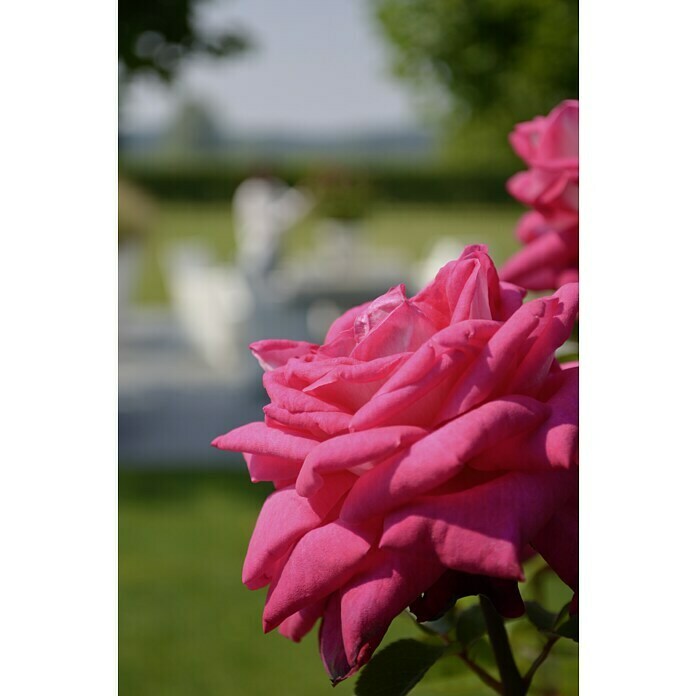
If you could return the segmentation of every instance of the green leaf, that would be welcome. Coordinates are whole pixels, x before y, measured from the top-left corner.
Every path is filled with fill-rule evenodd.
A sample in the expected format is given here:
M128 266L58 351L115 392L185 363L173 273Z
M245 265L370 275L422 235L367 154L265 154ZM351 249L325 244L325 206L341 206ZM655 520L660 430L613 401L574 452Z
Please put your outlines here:
M540 604L534 601L529 601L525 603L527 616L530 622L541 632L547 632L552 630L556 620L556 615L542 607Z
M559 628L554 631L555 634L562 637L568 638L576 642L579 642L579 623L578 614L570 618L563 624Z
M456 629L457 641L465 648L486 634L486 624L479 604L472 606L461 612L458 619Z
M410 692L426 673L446 651L446 646L430 645L414 639L405 639L394 642L378 652L364 668L356 684L355 696L402 696Z

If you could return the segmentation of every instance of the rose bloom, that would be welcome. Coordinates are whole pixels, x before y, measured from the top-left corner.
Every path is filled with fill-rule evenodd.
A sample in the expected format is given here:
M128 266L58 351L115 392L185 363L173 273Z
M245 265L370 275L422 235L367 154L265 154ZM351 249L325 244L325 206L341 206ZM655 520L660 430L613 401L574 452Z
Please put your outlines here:
M521 217L517 230L517 236L526 246L510 259L501 270L501 277L530 289L539 290L559 287L568 282L577 282L579 245L578 234L579 163L579 102L566 100L544 117L537 117L531 121L517 125L510 137L512 147L528 166L528 170L515 174L508 182L508 191L521 202L534 209Z
M540 553L568 585L577 588L578 367L558 364L553 353L568 337L578 310L578 284L567 284L554 295L522 304L524 289L500 281L485 246L468 246L459 259L444 266L432 283L410 300L400 285L372 302L350 310L331 325L323 345L285 340L261 341L250 346L265 371L264 384L270 398L263 421L245 425L215 439L215 447L243 452L253 481L271 481L275 488L260 512L243 568L243 581L251 590L269 585L263 618L265 632L278 627L282 634L298 642L321 617L319 640L322 660L334 684L352 674L369 660L395 616L409 607L419 620L431 620L443 614L461 595L487 594L504 616L517 616L525 611L516 584L523 579L522 561L534 550Z

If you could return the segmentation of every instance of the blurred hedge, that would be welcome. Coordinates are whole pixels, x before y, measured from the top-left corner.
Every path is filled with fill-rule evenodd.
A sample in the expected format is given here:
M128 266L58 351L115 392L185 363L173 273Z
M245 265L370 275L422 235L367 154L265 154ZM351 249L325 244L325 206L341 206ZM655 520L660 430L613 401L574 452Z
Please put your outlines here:
M473 169L453 165L409 163L382 165L346 165L341 168L354 179L364 181L374 198L385 201L449 203L464 202L504 202L510 200L505 188L505 182L515 169L494 165ZM120 175L129 179L156 197L166 200L209 201L229 201L236 187L253 172L250 168L238 164L194 161L185 163L147 162L122 160L119 165ZM271 167L274 174L292 185L310 182L321 169L321 165L302 163L284 163Z

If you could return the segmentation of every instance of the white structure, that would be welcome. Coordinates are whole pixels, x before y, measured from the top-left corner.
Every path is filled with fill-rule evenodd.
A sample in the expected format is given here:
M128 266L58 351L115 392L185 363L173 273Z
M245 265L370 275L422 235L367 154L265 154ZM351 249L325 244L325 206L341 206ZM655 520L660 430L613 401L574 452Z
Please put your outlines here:
M237 263L240 269L252 279L263 279L274 266L277 260L282 236L308 212L311 206L311 199L308 194L288 186L280 180L260 177L247 179L237 189L233 198L233 213L237 243Z
M168 253L165 265L172 305L181 327L189 342L211 367L219 371L229 371L237 365L242 354L246 354L246 339L245 328L254 304L252 294L244 275L231 265L214 263L208 249L198 245L178 245Z

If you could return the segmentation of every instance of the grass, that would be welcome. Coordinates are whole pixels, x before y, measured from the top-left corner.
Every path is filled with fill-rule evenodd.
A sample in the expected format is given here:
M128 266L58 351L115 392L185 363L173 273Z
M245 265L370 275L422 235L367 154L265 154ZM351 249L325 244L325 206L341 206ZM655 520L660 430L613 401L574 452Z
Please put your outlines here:
M265 591L249 592L240 581L242 563L257 512L268 489L250 484L245 472L151 472L123 471L119 478L119 692L128 696L238 696L351 694L355 679L331 688L318 656L316 630L298 645L275 633L263 635L260 624ZM536 676L534 694L572 696L577 693L577 645L563 640ZM415 696L458 694L477 696L487 689L453 656L439 662L413 692ZM523 618L508 626L522 667L532 662L543 640ZM568 591L546 574L537 583L527 583L549 608L558 608L567 600ZM418 635L418 630L406 616L396 619L383 645L398 638ZM483 643L481 660L489 660Z
M395 248L409 259L414 261L424 256L437 238L451 235L465 243L488 243L495 262L502 262L519 246L512 232L521 210L513 205L485 206L463 205L382 204L374 207L365 222L361 234L375 246ZM163 202L159 207L152 229L146 240L141 282L137 294L137 301L146 304L167 303L167 292L162 271L162 260L167 247L178 242L194 240L210 245L216 258L225 261L234 259L235 243L230 205L222 203L205 203ZM311 216L288 234L285 243L285 253L291 255L311 247L316 237L317 219Z

